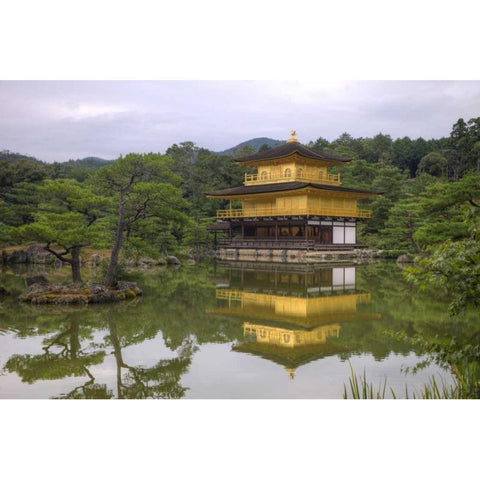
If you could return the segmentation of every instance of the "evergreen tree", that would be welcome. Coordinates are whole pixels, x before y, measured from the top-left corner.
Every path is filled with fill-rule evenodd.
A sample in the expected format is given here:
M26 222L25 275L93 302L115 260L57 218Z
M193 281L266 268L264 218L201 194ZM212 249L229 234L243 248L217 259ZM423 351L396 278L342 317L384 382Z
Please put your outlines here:
M81 282L81 263L80 254L82 248L89 245L102 236L103 229L99 220L106 215L106 209L109 202L108 198L95 194L92 189L71 179L58 179L56 180L46 180L43 185L38 187L38 196L40 200L38 210L34 215L34 222L30 223L19 228L20 235L27 239L44 242L46 250L63 262L71 265L73 282Z
M116 217L110 261L105 278L105 284L112 287L115 283L115 277L120 251L125 239L137 227L137 223L147 222L154 218L160 219L164 224L170 221L185 222L185 216L180 210L185 207L185 203L182 199L181 190L177 187L181 180L171 173L171 159L157 154L130 154L121 158L100 170L95 179L97 185L104 193L112 197L116 205Z

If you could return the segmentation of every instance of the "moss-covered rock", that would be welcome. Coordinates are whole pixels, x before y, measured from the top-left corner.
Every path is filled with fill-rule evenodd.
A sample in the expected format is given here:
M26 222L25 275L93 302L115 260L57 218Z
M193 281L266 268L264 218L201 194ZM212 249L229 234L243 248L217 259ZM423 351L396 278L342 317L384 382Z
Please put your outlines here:
M123 300L135 298L143 293L134 282L118 282L115 287L108 287L102 284L94 283L84 283L80 284L68 283L36 283L28 287L24 293L20 296L18 300L36 305L47 304L59 305L64 304L88 304L117 302Z

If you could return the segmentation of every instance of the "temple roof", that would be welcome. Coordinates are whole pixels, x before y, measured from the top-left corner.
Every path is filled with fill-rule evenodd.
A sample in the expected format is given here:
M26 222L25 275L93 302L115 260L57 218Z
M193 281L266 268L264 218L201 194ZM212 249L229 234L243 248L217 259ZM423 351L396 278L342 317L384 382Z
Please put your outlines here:
M295 153L297 153L302 156L311 159L325 161L334 164L343 164L351 161L351 159L335 155L324 153L318 153L308 148L297 142L293 142L291 143L286 143L266 151L259 152L248 156L237 158L234 161L241 163L245 162L270 160L289 156Z
M319 190L332 191L350 193L358 193L374 195L381 195L383 192L372 191L368 190L363 190L345 187L319 184L306 182L284 182L282 183L277 183L235 187L206 193L207 196L219 196L217 197L243 195L265 193L282 192L287 191L298 190L306 188L313 188Z
M293 348L289 348L265 343L249 342L244 342L231 347L233 351L255 355L274 362L288 368L296 368L316 360L327 357L347 352L348 350L345 346L333 344L328 342L323 344L308 345L304 345Z
M292 325L298 329L310 330L316 327L328 325L333 322L338 323L370 321L375 321L383 319L379 313L365 312L351 312L317 313L311 314L305 317L300 317L287 314L283 315L276 313L271 309L262 306L238 307L230 307L207 309L205 313L217 315L224 315L231 318L241 320L246 318L249 320L259 320L264 322L268 322L268 326L279 327L292 328Z

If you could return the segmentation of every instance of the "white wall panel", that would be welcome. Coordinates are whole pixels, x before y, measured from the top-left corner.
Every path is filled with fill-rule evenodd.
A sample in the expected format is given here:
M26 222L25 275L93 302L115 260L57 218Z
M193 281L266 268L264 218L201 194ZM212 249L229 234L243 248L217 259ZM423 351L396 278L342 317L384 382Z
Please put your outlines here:
M345 268L345 286L351 287L355 287L356 277L356 271L355 267L347 267L349 268Z
M356 242L356 228L354 227L345 227L345 243L348 244L355 244Z
M337 286L343 286L344 284L344 268L333 268L332 271L332 284L334 287Z
M336 244L343 244L345 243L344 232L344 227L338 227L334 226L333 229L333 243Z

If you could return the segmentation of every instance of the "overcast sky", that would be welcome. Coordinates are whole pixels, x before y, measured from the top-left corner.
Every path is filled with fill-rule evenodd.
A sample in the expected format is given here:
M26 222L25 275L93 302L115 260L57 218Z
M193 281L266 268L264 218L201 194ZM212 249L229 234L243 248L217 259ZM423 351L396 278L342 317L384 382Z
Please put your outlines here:
M436 138L449 135L452 126L460 116L466 120L480 116L480 81L401 81L326 82L312 81L27 81L0 81L0 149L27 154L48 162L95 156L111 159L130 152L164 152L172 144L190 140L213 151L220 151L255 137L287 138L292 128L297 130L299 141L305 144L322 136L332 141L345 131L356 137L373 136L380 132L393 137Z

